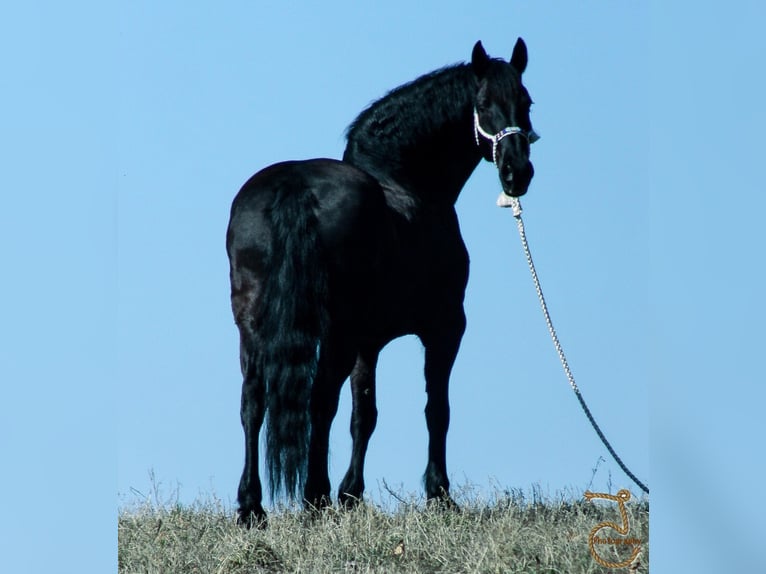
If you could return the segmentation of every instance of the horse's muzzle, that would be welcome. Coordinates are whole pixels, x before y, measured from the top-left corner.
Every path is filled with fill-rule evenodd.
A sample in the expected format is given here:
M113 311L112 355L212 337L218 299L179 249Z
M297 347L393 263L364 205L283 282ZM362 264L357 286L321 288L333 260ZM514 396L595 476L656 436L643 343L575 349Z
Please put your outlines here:
M526 193L534 175L534 168L532 162L527 162L522 168L510 168L500 170L500 177L501 183L504 193L512 197L518 197L522 196Z

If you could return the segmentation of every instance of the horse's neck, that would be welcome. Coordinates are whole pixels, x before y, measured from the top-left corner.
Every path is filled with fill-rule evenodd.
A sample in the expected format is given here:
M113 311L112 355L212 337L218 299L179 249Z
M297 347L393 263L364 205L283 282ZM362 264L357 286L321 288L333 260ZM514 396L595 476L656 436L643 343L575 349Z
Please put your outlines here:
M383 157L372 154L361 154L353 157L350 161L374 175L383 183L400 187L427 203L444 203L454 205L460 192L473 171L479 163L480 155L472 139L471 122L464 125L451 126L435 136L408 149L401 149L399 154L389 154Z
M454 205L460 192L481 158L480 152L473 135L473 95L476 87L472 83L456 90L447 99L435 86L432 100L427 92L421 94L419 100L410 104L410 109L400 110L398 115L392 115L386 118L387 129L367 129L351 134L343 159L348 162L370 173L385 185L400 188L417 199L418 203ZM399 118L402 114L414 113L413 106L420 106L423 114L418 123ZM464 74L454 81L473 82L473 77ZM439 110L427 108L429 105L439 106ZM438 104L428 104L434 100L439 100ZM462 71L455 69L456 76Z

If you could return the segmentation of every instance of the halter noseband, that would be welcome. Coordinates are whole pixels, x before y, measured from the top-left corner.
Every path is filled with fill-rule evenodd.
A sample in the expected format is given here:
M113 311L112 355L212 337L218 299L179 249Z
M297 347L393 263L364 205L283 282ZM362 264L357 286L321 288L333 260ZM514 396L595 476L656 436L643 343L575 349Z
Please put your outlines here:
M497 147L499 142L504 138L510 135L517 134L524 136L532 144L541 138L533 129L527 132L516 126L505 127L499 132L493 135L486 131L480 126L478 112L474 107L474 127L475 139L477 146L480 144L479 135L492 142L492 149L493 163L497 164Z

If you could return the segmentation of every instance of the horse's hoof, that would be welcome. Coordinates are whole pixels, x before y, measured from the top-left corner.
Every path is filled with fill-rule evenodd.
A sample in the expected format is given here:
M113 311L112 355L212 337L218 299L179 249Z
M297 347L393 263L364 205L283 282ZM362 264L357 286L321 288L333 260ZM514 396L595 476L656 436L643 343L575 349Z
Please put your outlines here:
M328 495L321 495L316 497L312 496L311 498L304 498L304 509L312 513L319 514L325 509L332 507L332 501Z
M237 511L236 522L238 526L248 529L254 528L263 529L267 527L267 516L265 512L262 508L254 509L245 509L241 508Z
M358 507L363 500L361 496L356 496L346 493L341 493L338 497L339 505L340 503L341 508L348 510Z
M447 494L444 494L439 496L428 499L427 503L428 507L441 511L460 513L460 506Z

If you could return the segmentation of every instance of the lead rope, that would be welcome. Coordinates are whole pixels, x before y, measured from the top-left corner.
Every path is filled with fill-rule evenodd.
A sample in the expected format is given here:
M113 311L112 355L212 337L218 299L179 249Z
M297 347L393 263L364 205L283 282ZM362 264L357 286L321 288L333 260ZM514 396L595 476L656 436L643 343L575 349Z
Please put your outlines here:
M553 325L536 271L526 236L522 215L522 209L519 199L515 197L510 197L501 192L497 204L503 207L510 206L513 210L513 215L516 221L525 255L550 335L571 388L575 394L585 414L602 442L614 459L629 478L646 493L649 494L649 488L637 478L626 466L608 441L595 420L582 396L569 366Z

